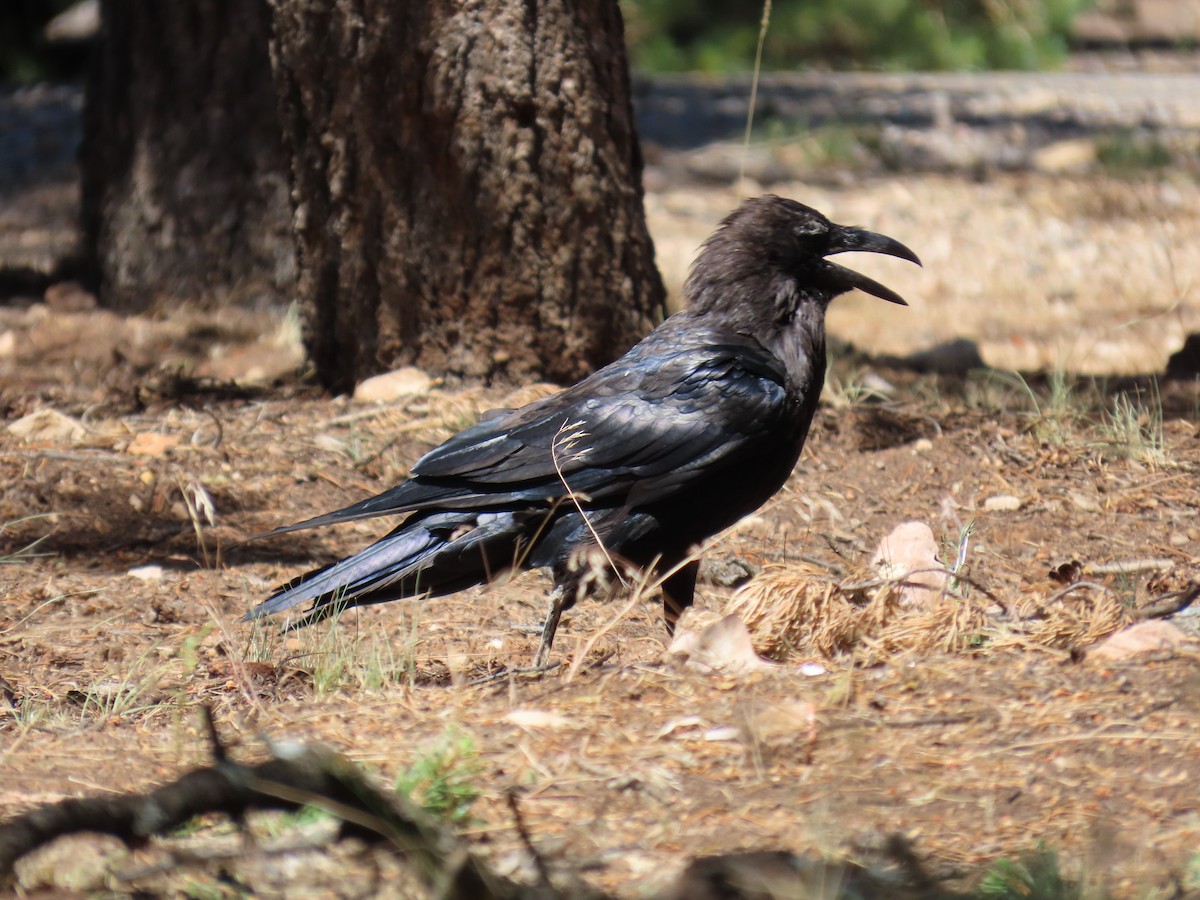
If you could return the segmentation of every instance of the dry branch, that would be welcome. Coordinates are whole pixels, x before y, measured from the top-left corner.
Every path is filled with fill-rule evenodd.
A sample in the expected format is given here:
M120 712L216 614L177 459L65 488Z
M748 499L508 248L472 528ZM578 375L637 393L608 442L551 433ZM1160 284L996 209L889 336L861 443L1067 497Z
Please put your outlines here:
M173 782L145 793L111 797L73 798L35 809L0 825L0 884L11 880L16 862L31 851L61 836L81 832L110 834L132 847L144 845L150 837L171 831L199 815L221 812L240 822L249 810L294 810L316 805L342 820L344 833L397 852L438 898L524 898L565 896L546 882L532 887L519 885L492 872L469 852L464 842L401 798L388 798L376 790L353 764L332 751L310 746L278 747L271 760L251 766L229 761L214 732L214 765L192 771ZM568 896L594 896L572 884Z

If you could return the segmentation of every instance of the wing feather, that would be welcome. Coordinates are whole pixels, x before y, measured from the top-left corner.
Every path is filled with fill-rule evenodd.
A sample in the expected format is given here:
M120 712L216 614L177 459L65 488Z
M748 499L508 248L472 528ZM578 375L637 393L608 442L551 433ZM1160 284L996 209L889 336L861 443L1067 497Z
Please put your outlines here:
M640 356L632 353L569 390L469 427L419 459L405 483L341 510L276 530L273 534L370 517L430 509L500 509L559 502L568 488L594 505L625 505L635 488L637 503L650 503L757 453L778 431L779 420L790 415L783 364L748 338L745 342L705 342L677 348L649 347Z

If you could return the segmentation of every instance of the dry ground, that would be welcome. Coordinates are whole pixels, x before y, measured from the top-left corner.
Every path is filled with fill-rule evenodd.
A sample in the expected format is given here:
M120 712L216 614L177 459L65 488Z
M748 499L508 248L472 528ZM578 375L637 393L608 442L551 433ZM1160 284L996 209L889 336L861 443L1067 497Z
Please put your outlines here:
M555 647L562 667L542 677L473 685L471 679L528 664L536 641L515 627L539 622L548 585L539 575L425 604L394 604L345 616L336 626L285 638L237 620L276 583L361 546L382 529L377 522L247 545L244 538L392 485L421 453L505 398L503 389L441 390L379 409L321 396L297 378L244 394L197 386L170 373L279 330L278 316L238 314L127 321L62 303L0 309L0 332L14 335L0 366L0 396L8 420L46 406L80 418L87 430L76 438L26 442L0 431L0 518L6 565L0 571L0 673L11 688L0 707L0 812L13 813L59 798L147 788L207 759L194 707L207 702L241 758L264 757L263 736L318 741L338 749L389 784L413 762L466 735L476 750L470 842L499 868L528 872L504 792L515 787L533 839L551 861L620 896L653 896L695 855L769 847L862 859L900 832L934 871L968 885L984 866L1045 841L1096 890L1134 898L1200 890L1200 657L1193 646L1108 664L1081 657L1070 634L1053 646L1026 636L1057 609L1088 618L1087 599L1109 594L1130 610L1200 575L1195 483L1200 469L1196 384L1076 379L1072 371L1157 372L1195 322L1197 186L1167 178L1143 182L1069 181L1017 176L978 184L923 177L874 182L851 191L802 185L777 187L832 214L900 237L926 259L921 273L869 259L872 272L911 299L908 311L854 297L837 305L832 331L875 354L908 352L957 335L976 336L993 371L958 377L919 376L841 348L809 446L787 490L708 553L755 567L808 560L854 570L897 522L927 521L951 562L966 541L965 590L990 616L969 651L816 658L824 672L791 664L751 675L705 674L663 663L664 638L654 602L587 604L573 612ZM221 822L167 844L232 850L232 860L178 866L159 844L129 855L104 841L81 841L26 861L25 884L221 895L371 892L371 881L335 854L303 857L295 866L237 844ZM648 199L669 282L733 196L697 188ZM1064 594L1050 571L1075 559L1101 588ZM731 592L709 581L701 587L701 606L719 611ZM1004 370L1038 364L1058 373L1024 380ZM812 704L815 723L789 724L794 704ZM213 524L188 508L211 499Z

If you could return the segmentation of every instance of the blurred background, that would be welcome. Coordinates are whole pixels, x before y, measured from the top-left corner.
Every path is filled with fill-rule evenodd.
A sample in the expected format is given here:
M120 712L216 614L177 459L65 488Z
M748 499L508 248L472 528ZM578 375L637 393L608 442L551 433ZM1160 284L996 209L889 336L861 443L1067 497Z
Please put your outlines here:
M833 310L833 333L871 354L906 356L967 340L969 353L945 365L983 362L998 368L1096 373L1158 373L1200 323L1193 287L1200 269L1197 174L1200 169L1200 0L778 0L764 8L716 0L623 0L638 127L646 162L647 211L661 269L674 303L697 244L742 196L767 190L796 197L838 218L895 234L920 252L927 267L894 285L912 301L913 310L881 309L864 298L851 297ZM0 9L0 248L7 295L40 291L75 243L77 152L88 49L99 28L97 2L5 0ZM883 280L895 274L886 261L868 260L862 267ZM751 116L752 78L760 36L762 72Z
M771 4L768 40L761 59L766 70L961 71L999 69L1050 69L1064 66L1073 51L1184 51L1195 48L1200 34L1200 4L1194 0L880 0L776 0ZM621 0L633 68L644 73L681 72L729 73L748 70L754 59L763 9L753 4L731 4L715 0ZM0 6L0 79L21 83L78 76L99 23L99 4L93 0L8 0Z

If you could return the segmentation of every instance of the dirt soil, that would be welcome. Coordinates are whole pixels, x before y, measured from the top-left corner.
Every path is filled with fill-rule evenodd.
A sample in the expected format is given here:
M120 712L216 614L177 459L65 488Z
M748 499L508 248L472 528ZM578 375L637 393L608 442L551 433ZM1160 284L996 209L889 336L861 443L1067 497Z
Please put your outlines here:
M1172 182L1096 183L1018 176L982 185L935 177L898 179L851 191L801 184L786 191L836 215L896 235L927 257L924 274L871 271L912 299L910 310L881 310L868 298L847 298L831 327L875 356L841 346L805 456L782 495L706 551L717 562L700 588L700 607L719 612L731 597L728 572L805 562L848 573L867 565L880 538L906 519L929 524L949 565L962 557L958 590L988 617L966 649L796 655L778 668L746 674L698 671L664 660L665 638L655 600L584 604L570 615L554 649L560 667L540 677L502 677L531 661L549 584L538 574L429 603L398 603L348 614L334 626L286 636L238 620L277 583L359 548L387 527L378 522L245 544L253 534L339 506L397 482L421 453L507 399L506 388L441 389L376 408L319 394L297 370L259 388L193 378L195 371L296 340L281 312L184 314L120 321L68 286L0 309L0 400L7 422L50 408L78 421L75 433L25 439L0 429L0 747L0 813L11 814L67 797L145 790L209 759L195 707L208 704L239 759L263 759L266 739L322 742L364 766L388 789L401 771L465 736L473 743L475 800L465 836L499 870L532 878L506 793L517 788L524 824L550 864L624 897L662 892L691 858L746 848L869 860L890 835L902 834L931 871L966 890L987 866L1045 842L1096 891L1131 897L1200 895L1200 652L1187 641L1132 658L1100 660L1085 645L1200 576L1196 484L1200 469L1197 383L1074 376L1069 366L1043 378L996 370L922 376L879 358L982 329L999 348L1078 346L1081 326L1132 349L1106 369L1102 354L1079 369L1156 372L1165 364L1164 320L1178 347L1196 274L1193 186ZM241 844L225 822L215 821L133 852L101 838L63 842L21 863L25 888L170 892L200 896L372 894L379 886L335 851L282 856ZM711 190L649 198L660 245L695 244L731 199ZM1173 287L1132 309L1121 275L1148 260ZM995 256L1050 247L1075 269L1054 269L1052 258L1000 276ZM1110 290L1050 300L1074 275L1105 280ZM1115 598L1124 618L1086 633L1097 598ZM1033 315L1015 299L1023 278L1029 295L1059 312ZM1082 624L1054 638L1039 626L1055 617ZM1089 266L1067 238L1078 232L1092 249ZM945 267L977 274L960 292ZM1191 635L1198 619L1186 608L1173 621Z

